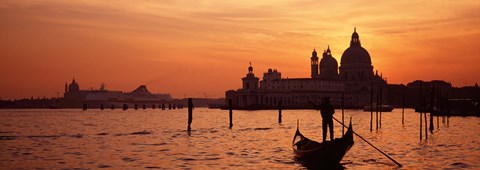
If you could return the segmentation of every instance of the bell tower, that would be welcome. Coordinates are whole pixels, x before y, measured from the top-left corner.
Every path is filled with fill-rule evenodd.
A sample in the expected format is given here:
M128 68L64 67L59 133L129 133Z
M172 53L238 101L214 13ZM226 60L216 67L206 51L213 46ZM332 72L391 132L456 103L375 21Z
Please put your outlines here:
M319 76L319 66L317 54L316 50L314 49L312 53L311 60L311 78L318 78Z
M248 68L248 75L247 73L246 77L242 78L243 85L243 89L248 90L257 90L259 86L259 78L255 77L254 73L253 72L253 68L250 62L250 66Z

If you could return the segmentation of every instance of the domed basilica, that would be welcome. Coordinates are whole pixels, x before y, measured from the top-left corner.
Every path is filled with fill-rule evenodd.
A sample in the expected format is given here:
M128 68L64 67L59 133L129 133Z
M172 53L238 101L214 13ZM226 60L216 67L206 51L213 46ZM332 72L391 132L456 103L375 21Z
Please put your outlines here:
M263 74L263 78L259 83L259 78L255 77L252 66L249 67L247 76L242 78L243 84L243 88L236 90L230 90L226 92L226 97L227 101L231 98L233 106L237 109L261 109L276 108L280 102L283 108L311 108L310 102L319 103L323 97L330 97L334 105L339 106L342 102L342 96L344 96L343 106L350 108L362 108L370 103L372 94L381 94L383 99L386 99L386 92L382 93L382 88L387 87L387 83L378 72L374 73L370 55L366 49L361 46L359 35L354 28L351 38L349 47L343 52L339 68L337 60L333 56L329 47L323 51L320 61L315 48L310 58L311 74L311 78L282 78L281 73L276 70L269 69Z

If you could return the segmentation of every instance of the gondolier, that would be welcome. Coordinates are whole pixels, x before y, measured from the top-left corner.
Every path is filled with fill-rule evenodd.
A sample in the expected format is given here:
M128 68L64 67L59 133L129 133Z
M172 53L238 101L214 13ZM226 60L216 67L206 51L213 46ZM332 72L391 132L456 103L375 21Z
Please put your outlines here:
M334 108L330 103L330 99L329 97L325 97L319 109L320 109L321 114L322 118L322 126L323 142L327 141L326 140L327 130L327 125L330 131L330 141L333 141L334 137L333 128L333 114L335 113Z

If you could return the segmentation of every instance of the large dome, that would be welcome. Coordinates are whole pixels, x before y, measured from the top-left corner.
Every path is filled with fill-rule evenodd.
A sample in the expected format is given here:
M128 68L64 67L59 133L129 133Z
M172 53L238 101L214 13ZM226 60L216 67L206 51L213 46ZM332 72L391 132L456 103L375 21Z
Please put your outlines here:
M351 46L345 50L341 58L341 65L348 64L359 64L357 63L366 64L371 64L371 59L369 54L368 51L359 45L353 45L355 46Z
M350 47L345 50L341 58L341 65L348 64L370 64L371 66L371 59L369 54L368 51L364 49L361 45L358 33L356 32L356 28L355 28L351 38Z

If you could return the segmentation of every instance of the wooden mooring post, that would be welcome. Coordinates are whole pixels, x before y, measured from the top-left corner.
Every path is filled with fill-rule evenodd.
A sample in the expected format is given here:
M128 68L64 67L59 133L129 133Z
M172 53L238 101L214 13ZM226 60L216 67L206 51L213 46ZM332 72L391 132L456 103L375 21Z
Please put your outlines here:
M279 100L278 105L279 114L278 115L278 123L282 123L282 100Z
M342 124L346 124L344 122L344 93L342 93L341 108L342 106L341 110L342 108ZM345 132L344 131L345 127L343 125L342 128L342 136L344 136Z
M405 93L404 91L402 102L402 125L404 125L404 116L405 102Z
M419 121L420 119L420 125L419 123L420 127L420 134L419 132L420 136L419 134L420 138L421 141L422 139L422 115L423 117L422 113L418 114L420 115Z
M372 85L370 90L371 94L371 98L370 113L371 111L370 120L370 132L372 132L372 128L373 114L373 85Z
M228 102L229 106L228 104L229 110L229 128L232 128L233 126L232 118L233 114L233 108L232 99L229 99Z
M420 119L419 117L420 123L420 129L419 127L420 131L420 142L422 139L422 131L423 133L422 128L423 126L422 121L423 123L422 118L422 112L420 109L419 111ZM423 97L422 82L420 85L420 103L418 108L421 109L422 109L423 105Z
M192 98L188 98L188 125L187 129L189 133L191 129L191 125L193 117L192 115L193 113L193 107Z
M377 103L376 101L376 130L378 130L378 129L379 125L378 127L379 119L379 105L378 107L379 99L379 94L377 91L376 96L377 98L376 99Z
M434 128L433 117L434 108L435 98L434 100L435 94L435 89L433 85L432 88L431 95L430 110L430 129L429 127L430 133L433 133Z
M87 109L87 104L83 104L83 111L86 111Z
M424 116L425 122L424 120L425 126L425 139L427 140L428 139L428 135L427 122L427 111L426 113L425 111Z
M379 116L380 114L379 119L379 126L381 129L382 115L383 101L383 97L382 94L383 89L384 88L380 87L380 102L378 108L379 106Z

